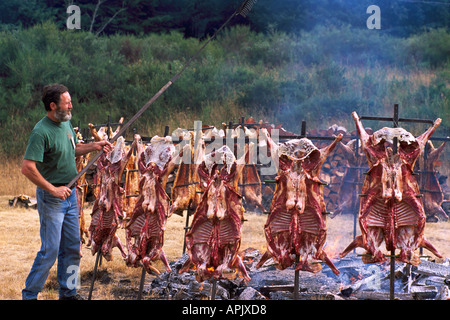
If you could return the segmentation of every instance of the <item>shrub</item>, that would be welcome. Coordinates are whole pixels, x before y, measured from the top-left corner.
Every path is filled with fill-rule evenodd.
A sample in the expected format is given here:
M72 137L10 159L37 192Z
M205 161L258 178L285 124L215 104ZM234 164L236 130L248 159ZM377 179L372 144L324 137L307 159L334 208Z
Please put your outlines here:
M445 29L442 28L438 29L430 29L420 34L411 36L407 41L407 53L410 64L418 64L422 66L436 68L444 65L450 61L450 33Z
M297 129L302 120L322 128L333 123L351 123L350 113L355 110L361 113L380 115L391 114L393 103L400 103L402 115L449 117L448 48L448 32L441 29L406 39L394 38L379 32L373 32L347 27L317 27L310 31L295 35L271 30L265 35L254 32L247 27L237 26L224 31L196 57L178 80L169 88L133 126L144 134L161 134L165 124L173 126L192 125L192 120L201 120L216 125L250 115ZM30 130L45 113L40 98L42 87L48 83L61 82L69 87L74 105L73 122L85 128L89 122L104 123L109 115L114 122L122 116L128 120L164 85L185 66L186 61L204 44L195 39L185 39L181 33L153 34L138 37L119 35L96 37L88 32L58 29L49 22L29 28L0 32L0 149L6 156L23 154ZM444 122L439 129L448 132L449 125Z

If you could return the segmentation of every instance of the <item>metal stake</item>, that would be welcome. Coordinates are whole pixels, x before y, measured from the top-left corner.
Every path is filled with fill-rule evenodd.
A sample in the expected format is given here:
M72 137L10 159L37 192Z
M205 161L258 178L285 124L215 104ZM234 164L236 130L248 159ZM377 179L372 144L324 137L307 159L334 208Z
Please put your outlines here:
M165 126L164 135L163 136L165 137L169 135L169 126Z
M213 279L212 282L211 298L211 300L215 300L216 296L217 286L217 279Z
M301 136L302 138L306 137L306 121L304 120L302 120L301 127Z
M357 238L356 237L357 231L357 222L359 214L359 205L358 200L356 196L358 190L360 190L360 186L358 185L360 178L360 172L359 170L354 168L353 170L355 170L356 174L356 178L355 183L353 186L352 203L353 225L353 239ZM355 147L355 151L356 165L359 165L359 137L356 138ZM356 253L356 247L353 252Z
M294 279L294 287L293 296L294 300L298 300L299 296L299 270L295 270ZM299 262L299 256L297 253L296 258L296 259L295 268Z
M192 208L191 209L192 200L192 198L189 202L186 213L186 222L184 230L183 245L183 250L182 254L184 255L186 250L186 234L190 228L189 225L189 219Z
M395 249L391 249L390 266L390 300L394 300L395 298ZM393 126L394 128L398 128L399 116L398 104L394 104ZM395 137L393 140L393 153L397 155L398 149L398 138Z
M140 281L140 284L139 289L138 296L137 300L142 300L142 294L144 286L145 281L146 271L143 265Z
M394 300L395 298L395 250L391 250L390 265L390 300Z
M100 246L97 252L97 254L95 263L94 267L93 274L90 287L88 298L88 300L91 300L92 296L92 294L94 283L96 278L97 270L99 262L99 259L101 255L101 246Z

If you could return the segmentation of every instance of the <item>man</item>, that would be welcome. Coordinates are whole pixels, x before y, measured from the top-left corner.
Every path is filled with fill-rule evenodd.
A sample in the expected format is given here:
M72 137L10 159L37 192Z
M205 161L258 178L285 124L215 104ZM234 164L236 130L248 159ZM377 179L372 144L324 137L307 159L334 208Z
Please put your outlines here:
M99 151L103 148L105 152L109 152L113 147L109 142L103 141L86 144L78 143L74 130L70 123L72 106L71 97L66 86L59 84L53 84L44 87L42 98L47 115L36 124L30 136L23 162L21 172L32 182L37 186L36 193L40 223L41 249L37 254L30 272L26 280L22 295L23 299L37 299L38 293L42 290L51 268L58 257L57 270L57 278L60 286L59 291L59 298L63 300L82 300L75 287L80 259L79 246L80 248L79 214L75 188L70 189L65 186L78 174L74 157L94 151Z

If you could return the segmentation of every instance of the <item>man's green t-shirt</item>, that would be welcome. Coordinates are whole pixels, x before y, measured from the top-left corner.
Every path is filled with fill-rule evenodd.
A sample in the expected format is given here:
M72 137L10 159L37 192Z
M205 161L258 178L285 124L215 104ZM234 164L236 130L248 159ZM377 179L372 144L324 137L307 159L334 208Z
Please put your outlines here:
M78 173L75 161L75 146L78 141L70 121L62 122L54 122L46 116L36 124L30 136L24 158L30 160L36 161L36 167L43 177L52 184L68 184Z

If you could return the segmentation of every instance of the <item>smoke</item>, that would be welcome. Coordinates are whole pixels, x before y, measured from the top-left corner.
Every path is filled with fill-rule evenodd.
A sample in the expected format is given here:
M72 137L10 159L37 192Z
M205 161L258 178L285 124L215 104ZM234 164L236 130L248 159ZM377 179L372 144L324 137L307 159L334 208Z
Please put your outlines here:
M266 32L274 51L278 50L279 61L287 61L281 68L283 80L273 82L266 86L271 90L259 90L261 99L254 101L247 97L247 105L259 103L265 92L278 96L270 102L267 98L265 109L273 110L274 119L293 132L298 131L299 123L304 120L313 125L320 125L325 128L338 120L346 122L352 111L367 112L373 115L385 115L386 108L390 111L393 104L400 102L398 98L404 96L410 85L407 80L396 84L389 77L389 71L395 68L407 73L409 69L416 66L416 62L409 52L408 36L423 31L425 27L447 26L450 6L420 2L373 0L341 0L295 1L285 0L279 1L259 0L248 20L255 30ZM368 29L368 22L372 18L372 12L366 9L375 4L379 9L380 29ZM265 65L270 68L270 63L265 60Z

